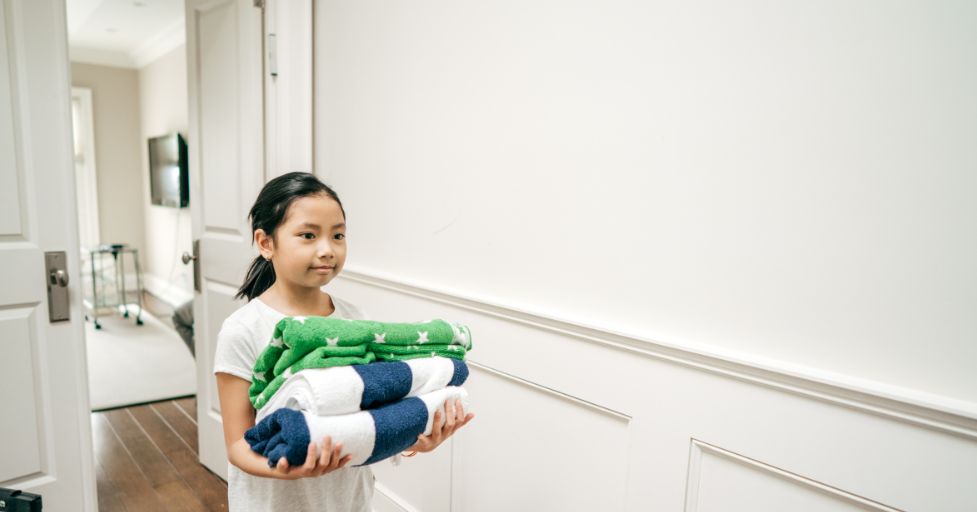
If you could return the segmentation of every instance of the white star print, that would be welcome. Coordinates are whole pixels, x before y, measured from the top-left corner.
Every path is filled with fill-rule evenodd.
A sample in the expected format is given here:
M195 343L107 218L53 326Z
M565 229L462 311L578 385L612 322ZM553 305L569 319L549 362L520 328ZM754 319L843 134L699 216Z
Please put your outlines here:
M338 336L334 338L326 338L327 346L334 347L338 345L339 340Z
M464 343L464 336L461 330L456 325L452 324L451 325L454 334L452 342L461 344Z
M429 342L428 337L428 331L426 331L422 332L418 331L419 337L417 341L417 343L422 344L428 342Z
M381 333L383 334L375 334L375 343L385 343L385 337L386 333Z

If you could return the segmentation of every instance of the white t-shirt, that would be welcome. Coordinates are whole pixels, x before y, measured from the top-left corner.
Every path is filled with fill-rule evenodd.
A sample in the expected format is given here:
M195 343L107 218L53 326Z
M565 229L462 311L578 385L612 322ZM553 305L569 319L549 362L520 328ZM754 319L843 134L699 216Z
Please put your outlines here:
M375 479L369 466L344 468L319 477L302 478L297 480L286 480L253 476L228 462L228 492L229 512L240 512L281 510L292 512L308 511L333 512L370 512ZM213 372L235 375L250 382L257 357L268 344L277 322L286 315L272 308L258 298L254 298L226 318L218 335ZM331 295L335 310L330 317L356 319L368 319L363 311L351 303Z

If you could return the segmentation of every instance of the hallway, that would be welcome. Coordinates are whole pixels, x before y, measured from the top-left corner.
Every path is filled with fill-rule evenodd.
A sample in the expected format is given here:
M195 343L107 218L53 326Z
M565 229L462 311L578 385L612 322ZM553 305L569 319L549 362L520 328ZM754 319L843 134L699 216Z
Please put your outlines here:
M91 417L96 463L99 510L103 512L128 511L208 511L227 510L227 487L225 482L198 463L196 401L194 397L183 398L92 413Z

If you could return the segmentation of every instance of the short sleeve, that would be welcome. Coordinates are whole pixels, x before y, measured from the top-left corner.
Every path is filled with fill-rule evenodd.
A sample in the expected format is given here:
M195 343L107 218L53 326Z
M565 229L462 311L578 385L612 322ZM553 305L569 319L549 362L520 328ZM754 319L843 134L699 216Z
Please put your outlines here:
M251 342L251 334L244 326L226 319L217 337L213 373L227 373L251 382L253 373L253 366L257 359L254 346Z
M361 307L359 305L338 297L333 296L333 301L336 305L338 310L340 307L342 310L341 316L352 319L359 320L369 320L370 317L366 311Z

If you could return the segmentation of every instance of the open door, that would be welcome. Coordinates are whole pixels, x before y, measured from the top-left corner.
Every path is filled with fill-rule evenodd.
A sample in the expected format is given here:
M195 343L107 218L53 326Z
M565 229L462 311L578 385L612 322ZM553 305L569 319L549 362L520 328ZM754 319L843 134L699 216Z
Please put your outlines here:
M97 502L91 431L81 289L79 249L71 128L70 77L64 0L0 0L0 284L0 359L3 363L0 379L0 486L42 495L43 510L97 510Z
M212 372L217 334L224 319L243 303L233 299L251 261L258 254L251 244L252 233L246 216L264 181L262 63L262 11L253 0L186 0L189 119L188 141L191 183L190 203L195 252L194 332L198 373L197 396L200 462L226 480L228 469L215 379Z

